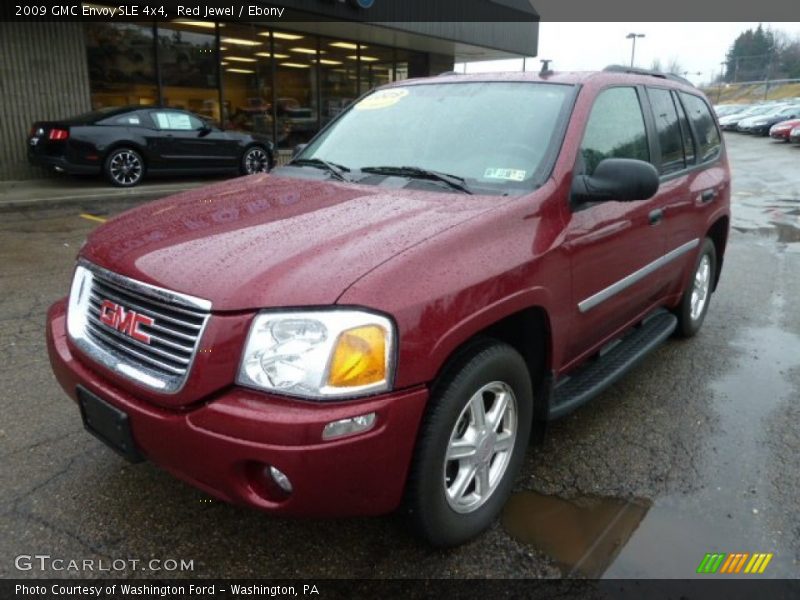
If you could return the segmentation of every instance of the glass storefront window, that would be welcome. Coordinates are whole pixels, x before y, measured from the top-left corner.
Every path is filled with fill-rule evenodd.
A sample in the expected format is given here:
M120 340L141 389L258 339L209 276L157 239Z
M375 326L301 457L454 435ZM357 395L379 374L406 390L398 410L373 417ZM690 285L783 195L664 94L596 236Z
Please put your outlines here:
M374 88L394 81L394 52L392 48L388 48L361 44L359 48L361 83L360 91L362 94Z
M319 62L321 106L321 121L323 126L340 113L353 101L359 96L357 72L358 62L351 57L356 56L357 44L331 38L320 38L320 57Z
M402 80L410 78L427 76L429 72L428 67L427 55L421 52L416 52L399 48L395 50L395 80Z
M201 26L192 21L158 24L158 57L161 76L163 103L170 107L187 110L219 123L220 117L218 71L216 57L216 33L210 33L206 22Z
M91 100L92 108L97 109L112 106L140 105L156 104L158 97L156 82L153 28L150 24L92 22L84 25L86 41Z
M273 81L269 31L249 25L236 25L228 24L221 31L220 64L223 83L223 125L227 128L255 132L273 136L272 100L273 96Z
M170 107L188 110L228 128L255 132L272 137L279 148L288 149L310 140L322 126L334 118L364 92L393 81L423 75L427 72L427 56L421 53L296 32L275 31L253 24L178 20L165 23L89 23L85 25L92 105L95 109L110 106L163 104Z
M274 31L273 36L274 57L276 66L276 101L275 111L276 117L277 147L282 148L291 148L299 144L308 142L319 129L317 64L318 52L318 37L292 32ZM321 56L326 58L327 52Z

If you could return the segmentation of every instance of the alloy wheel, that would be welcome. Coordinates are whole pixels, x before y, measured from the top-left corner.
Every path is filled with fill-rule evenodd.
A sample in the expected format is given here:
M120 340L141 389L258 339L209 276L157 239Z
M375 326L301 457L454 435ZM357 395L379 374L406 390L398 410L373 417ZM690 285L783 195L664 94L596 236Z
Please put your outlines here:
M694 321L701 317L705 308L709 294L711 278L711 262L708 254L704 254L702 257L695 273L691 298L690 318Z
M443 481L445 496L450 507L458 513L471 513L484 504L497 488L509 464L517 435L517 402L513 391L509 385L499 380L485 385L472 395L456 422L450 436L445 459Z
M132 152L128 151L122 151L115 154L112 158L109 165L109 170L112 178L121 185L128 186L133 185L138 182L142 175L143 169L140 158Z
M246 153L245 160L245 170L247 174L259 173L268 171L269 163L267 153L263 150L259 148L253 148Z

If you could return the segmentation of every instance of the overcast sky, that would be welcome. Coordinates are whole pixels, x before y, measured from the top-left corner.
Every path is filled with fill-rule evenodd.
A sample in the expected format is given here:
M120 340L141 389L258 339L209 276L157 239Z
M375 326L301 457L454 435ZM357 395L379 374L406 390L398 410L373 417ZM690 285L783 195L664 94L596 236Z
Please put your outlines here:
M558 71L575 70L599 70L610 64L630 64L631 41L625 37L629 32L644 33L646 38L637 39L635 61L637 66L648 68L657 57L665 68L672 58L676 58L684 69L690 72L687 77L695 83L707 82L719 74L726 52L740 32L757 27L758 23L638 23L628 22L606 23L576 23L544 22L539 25L539 57L528 61L527 70L539 70L539 59L552 59L551 67ZM522 60L471 62L467 67L467 72L507 70L521 70ZM792 37L800 36L800 22L786 23L762 23L766 27L784 31Z

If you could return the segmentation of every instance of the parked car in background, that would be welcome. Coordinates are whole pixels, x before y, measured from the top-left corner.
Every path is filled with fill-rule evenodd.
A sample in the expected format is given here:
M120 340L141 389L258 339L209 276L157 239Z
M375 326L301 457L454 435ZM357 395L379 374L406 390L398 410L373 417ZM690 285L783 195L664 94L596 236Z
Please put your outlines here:
M800 105L794 104L781 106L775 110L741 120L737 126L737 130L744 133L748 133L765 136L769 134L770 128L777 123L786 120L800 117Z
M790 137L792 130L796 127L800 126L800 117L779 122L773 125L770 129L769 134L773 139L785 141L790 141Z
M750 105L740 104L724 104L720 105L716 105L713 107L716 114L718 118L725 116L732 115L745 109Z
M141 205L94 230L80 249L69 296L54 303L47 316L47 340L52 366L63 389L79 404L86 429L132 461L147 459L219 499L278 514L322 517L384 514L402 507L415 531L435 546L462 544L491 526L505 504L528 452L532 429L567 414L610 387L673 334L688 338L700 332L722 269L730 220L730 170L715 116L704 94L679 77L611 66L600 73L517 73L448 75L381 86L349 107L291 160L267 176L236 179ZM651 372L668 386L669 368ZM108 493L92 510L115 499Z
M100 110L61 120L35 122L31 128L27 141L29 162L69 174L103 174L114 186L131 187L140 183L146 175L165 174L175 175L217 173L233 173L250 174L269 170L274 164L273 145L266 136L244 132L222 130L190 112L166 107L131 106Z
M767 113L775 109L773 104L757 104L745 109L740 112L734 113L724 117L719 118L719 124L723 130L736 130L739 122L745 119Z

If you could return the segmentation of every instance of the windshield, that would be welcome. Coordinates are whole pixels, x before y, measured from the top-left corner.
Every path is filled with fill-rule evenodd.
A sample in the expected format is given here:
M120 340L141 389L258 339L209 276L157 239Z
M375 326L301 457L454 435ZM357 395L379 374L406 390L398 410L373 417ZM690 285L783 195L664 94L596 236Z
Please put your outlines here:
M361 100L309 145L299 156L300 162L317 159L336 165L355 173L369 167L411 167L456 176L468 186L481 192L506 191L511 188L529 189L537 183L561 115L573 87L567 85L518 82L472 82L413 85L379 90Z

